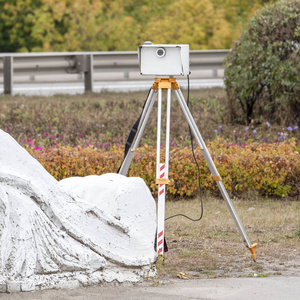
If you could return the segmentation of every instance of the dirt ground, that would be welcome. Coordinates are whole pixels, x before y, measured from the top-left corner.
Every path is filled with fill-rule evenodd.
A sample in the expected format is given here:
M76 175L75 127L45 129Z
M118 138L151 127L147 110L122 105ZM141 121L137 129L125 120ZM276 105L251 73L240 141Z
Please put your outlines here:
M241 243L224 243L209 241L203 241L197 245L192 245L187 241L182 241L170 240L168 245L170 249L166 254L160 270L161 278L176 277L182 277L187 279L229 277L261 277L284 276L300 276L300 240L298 245L291 247L284 244L278 244L269 248L267 244L258 245L257 252L257 258L256 262L253 261L249 250L243 247ZM182 254L182 247L189 247L189 252L198 251L201 259L191 260L189 254ZM202 250L196 250L197 246Z
M250 251L246 247L241 238L224 202L219 199L210 198L205 204L204 218L199 222L192 222L181 217L168 220L165 225L166 238L169 250L165 255L165 259L157 264L158 271L162 276L196 278L241 277L296 276L300 276L300 238L299 234L300 218L300 203L296 201L278 201L262 199L257 199L252 201L234 200L233 203L251 243L257 243L256 262L253 261ZM176 212L185 212L189 215L196 216L199 202L180 201L179 203L166 203L166 215L171 215Z

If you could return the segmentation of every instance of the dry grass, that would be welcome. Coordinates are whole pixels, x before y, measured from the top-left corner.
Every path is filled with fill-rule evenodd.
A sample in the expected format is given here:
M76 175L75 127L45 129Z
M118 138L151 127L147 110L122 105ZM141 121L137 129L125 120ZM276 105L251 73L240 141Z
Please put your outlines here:
M257 252L257 263L253 262L249 250L245 247L224 201L219 199L208 197L205 201L203 219L199 222L192 222L185 218L179 217L168 220L165 225L166 237L169 250L165 255L164 262L158 263L159 275L175 277L181 272L186 273L188 278L225 277L287 275L300 276L300 250L299 235L296 234L300 223L300 203L295 201L275 201L263 199L241 200L233 200L234 206L243 224L250 241L258 243ZM200 214L200 200L190 201L166 202L166 216L172 215L179 212L184 213L195 218Z
M54 147L57 143L70 146L79 145L84 147L88 144L97 147L102 144L112 144L114 140L123 145L131 129L141 112L143 104L147 96L147 92L136 92L132 93L87 93L83 95L56 95L51 97L41 96L14 96L0 95L0 128L8 132L23 145L34 143L33 147ZM290 131L282 124L273 124L271 120L262 120L258 123L250 126L239 123L229 123L229 116L225 89L217 88L210 89L190 90L190 107L196 123L205 141L212 141L218 136L228 139L233 143L243 145L250 139L259 142L273 142L278 140L279 134L284 133L287 138L294 137L298 140L300 133L298 129ZM187 123L174 94L172 98L171 127L171 143L179 147L190 145L190 137ZM153 111L149 119L142 139L141 144L155 144L156 138L157 112L157 105L154 105ZM165 113L166 96L164 92L162 107ZM265 121L270 121L271 127L267 126ZM187 92L183 91L185 97L187 98ZM294 129L294 124L290 124ZM111 147L106 147L107 151Z

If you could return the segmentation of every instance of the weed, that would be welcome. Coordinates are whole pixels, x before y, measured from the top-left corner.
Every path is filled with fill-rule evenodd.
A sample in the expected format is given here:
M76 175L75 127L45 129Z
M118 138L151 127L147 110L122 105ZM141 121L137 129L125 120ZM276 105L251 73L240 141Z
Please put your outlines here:
M194 254L191 252L186 252L181 255L183 257L190 257Z
M163 266L165 265L165 260L163 256L158 256L158 259L156 263L156 267L158 274L158 276L161 274Z
M268 277L269 275L270 274L258 273L256 277L262 277L260 278L264 277Z

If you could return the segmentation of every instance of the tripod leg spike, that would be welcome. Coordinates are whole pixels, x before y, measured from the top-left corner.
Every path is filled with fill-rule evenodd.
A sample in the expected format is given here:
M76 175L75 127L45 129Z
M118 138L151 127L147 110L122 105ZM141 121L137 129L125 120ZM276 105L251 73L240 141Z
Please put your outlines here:
M257 243L252 244L249 248L248 246L248 248L250 251L252 255L254 262L256 262L256 251Z

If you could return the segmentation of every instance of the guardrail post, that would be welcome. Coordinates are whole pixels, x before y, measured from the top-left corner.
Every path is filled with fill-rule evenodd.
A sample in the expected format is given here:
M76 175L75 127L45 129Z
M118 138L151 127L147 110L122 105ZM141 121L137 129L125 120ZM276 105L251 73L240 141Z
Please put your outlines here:
M87 67L85 72L84 73L85 93L86 92L92 92L93 90L93 56L92 54L90 55L86 55L85 59L86 61L86 67Z
M76 71L79 73L84 73L84 80L85 92L88 92L93 91L93 55L91 54L87 55L77 55L75 59L76 59Z
M4 94L8 94L12 95L13 89L13 58L12 56L8 56L3 58L3 65L4 73L3 71L4 83Z

